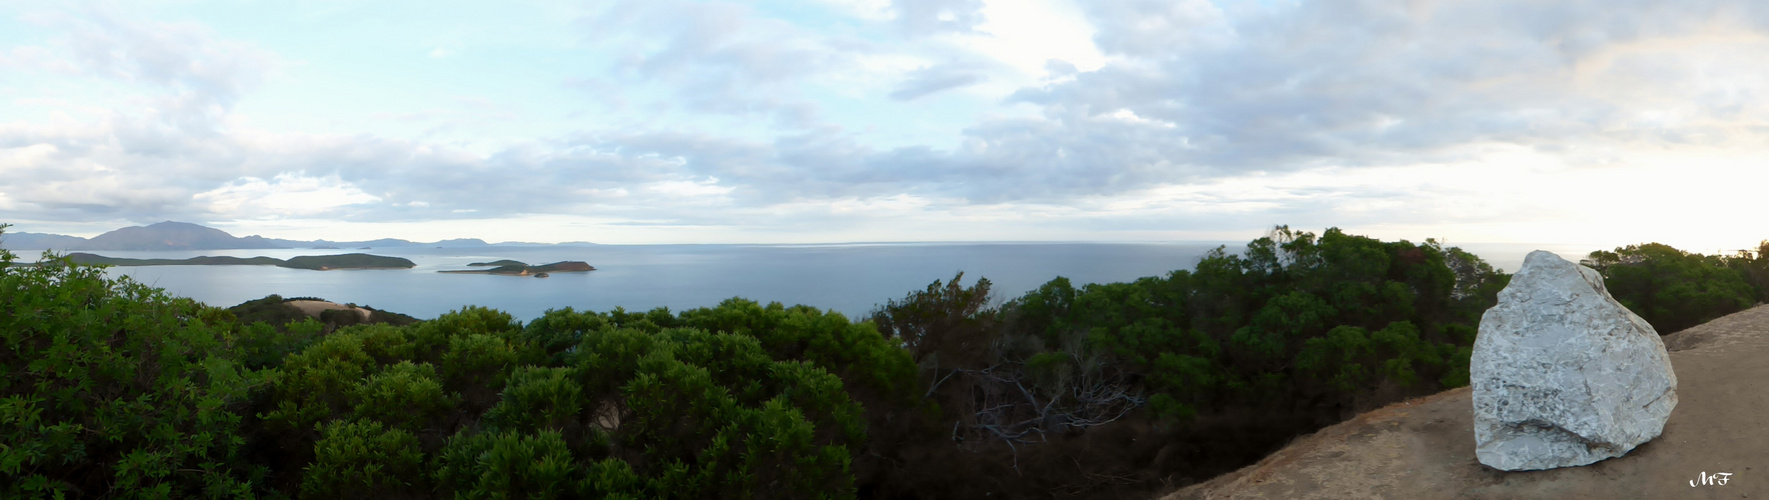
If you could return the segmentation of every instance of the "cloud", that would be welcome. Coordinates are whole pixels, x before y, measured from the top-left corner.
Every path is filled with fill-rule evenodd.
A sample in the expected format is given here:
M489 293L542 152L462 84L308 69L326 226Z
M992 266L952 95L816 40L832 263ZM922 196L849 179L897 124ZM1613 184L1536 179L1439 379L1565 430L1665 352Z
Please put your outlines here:
M1175 54L1207 44L1222 44L1231 42L1236 34L1230 18L1215 4L1206 0L1133 0L1116 2L1082 2L1088 16L1098 28L1094 38L1098 48L1104 52L1136 57L1161 57Z
M211 213L227 217L243 218L298 217L330 213L341 207L382 201L334 175L325 177L311 177L302 172L279 174L269 181L259 178L243 178L221 187L194 195L193 199L206 206Z
M212 130L244 92L258 84L277 64L275 57L250 45L216 38L200 25L144 22L126 19L104 9L90 7L76 15L61 14L48 16L44 20L68 33L51 51L64 53L80 73L161 88L161 94L144 100L150 116L141 117L158 125L190 131Z
M629 85L664 85L673 90L680 104L692 112L740 116L765 116L786 127L810 126L817 118L815 103L796 96L799 85L806 79L844 64L846 50L816 34L785 21L759 15L747 6L721 2L694 2L671 0L617 2L580 21L593 41L617 49L620 61L614 70Z
M892 99L901 101L917 99L931 94L972 85L987 80L986 74L969 65L954 63L949 63L919 69L909 73L903 81L888 95Z
M1041 132L1025 122L977 126L970 135L989 143L1036 134L1036 139L1014 142L1028 147L1104 154L1112 173L1147 182L1187 182L1193 175L1231 175L1254 170L1297 170L1329 165L1381 165L1435 161L1457 146L1489 142L1541 145L1610 141L1674 142L1720 140L1746 132L1727 126L1769 117L1769 109L1740 98L1769 88L1733 68L1747 59L1769 55L1757 8L1718 5L1682 10L1670 3L1642 2L1624 9L1595 4L1411 2L1407 3L1322 2L1230 12L1199 2L1088 3L1098 45L1116 58L1100 68L1052 84L1023 89L1010 99L1040 106L1046 119ZM1127 114L1162 127L1130 126L1101 118ZM1048 155L1040 163L1061 165L1061 155ZM1697 95L1708 99L1702 106L1690 106ZM1077 185L1110 187L1110 182Z
M120 85L123 105L94 112L95 121L63 117L44 121L0 123L0 158L11 156L12 161L0 160L0 191L7 192L22 216L85 219L111 219L132 214L192 215L191 194L242 174L263 175L268 173L238 170L249 152L227 134L225 120L235 102L276 65L274 57L249 45L215 38L201 26L130 20L93 6L75 13L53 13L32 18L66 35L42 45L17 47L7 52L30 56L9 59L24 69Z
M1761 131L1769 127L1769 80L1755 68L1769 55L1769 7L1729 2L1352 2L1215 3L1201 0L1104 2L871 1L813 4L794 11L778 4L668 1L611 3L582 18L573 35L590 46L565 84L608 106L559 124L469 146L377 132L377 127L472 129L489 121L512 125L540 105L502 93L364 111L368 123L319 134L277 130L276 117L240 116L234 108L280 66L276 55L194 25L153 23L96 9L43 18L60 36L37 45L0 47L0 68L78 83L97 82L116 97L77 117L53 95L34 105L66 112L46 119L0 123L0 206L12 215L46 220L316 218L363 223L568 216L661 227L729 227L800 231L799 227L918 228L1006 221L1032 233L1040 224L1082 235L1088 228L1261 227L1274 222L1431 224L1507 220L1558 209L1552 204L1489 193L1507 187L1486 177L1574 183L1584 177L1642 179L1645 158L1672 165L1677 157L1644 153L1761 149Z
M891 9L894 14L894 21L899 30L910 36L922 36L952 33L971 33L986 20L983 11L984 3L980 0L891 0Z
M1265 173L1307 172L1328 168L1382 168L1452 163L1475 165L1497 145L1561 151L1571 165L1601 166L1628 148L1747 141L1769 116L1769 108L1752 99L1769 88L1748 70L1752 58L1769 56L1769 42L1754 21L1736 21L1728 9L1665 12L1662 20L1643 20L1630 13L1585 19L1583 11L1522 2L1506 3L1490 13L1462 4L1438 2L1395 4L1337 2L1223 11L1208 3L1140 3L1092 8L1097 44L1114 59L1085 72L1064 61L1045 62L1055 80L1018 91L1008 101L1036 106L1038 116L989 116L965 129L957 144L878 148L853 132L823 128L746 144L733 162L719 157L730 150L693 144L721 142L720 138L677 136L667 155L684 158L686 169L718 177L736 187L739 201L918 195L976 203L1073 203L1091 196L1129 196L1152 187L1195 185ZM969 83L962 64L917 69L893 88L891 98L905 100Z

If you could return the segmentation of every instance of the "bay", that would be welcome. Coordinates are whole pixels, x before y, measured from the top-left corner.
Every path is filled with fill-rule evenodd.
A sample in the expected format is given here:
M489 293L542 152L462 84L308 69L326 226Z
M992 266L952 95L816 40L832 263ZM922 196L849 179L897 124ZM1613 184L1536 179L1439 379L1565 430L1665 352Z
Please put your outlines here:
M996 302L1015 298L1061 275L1075 284L1121 282L1192 268L1205 253L1221 244L1236 252L1246 243L1180 242L1176 243L1014 243L782 245L604 245L577 247L380 248L364 250L301 249L101 252L105 256L131 258L186 258L207 255L288 257L359 252L408 258L418 266L408 269L314 271L266 266L167 266L115 267L106 271L212 305L227 307L275 293L286 297L308 296L367 306L427 319L467 305L491 307L527 322L549 310L568 307L601 312L619 306L633 312L668 306L672 311L713 306L732 296L791 305L802 304L859 318L878 306L963 271L966 286L983 276L992 282ZM440 270L467 269L467 263L511 258L535 265L567 260L585 261L599 269L588 273L554 273L548 278L436 273ZM1594 248L1581 245L1462 245L1507 272L1515 270L1530 250L1543 247L1575 261ZM22 260L33 260L34 252L20 252Z

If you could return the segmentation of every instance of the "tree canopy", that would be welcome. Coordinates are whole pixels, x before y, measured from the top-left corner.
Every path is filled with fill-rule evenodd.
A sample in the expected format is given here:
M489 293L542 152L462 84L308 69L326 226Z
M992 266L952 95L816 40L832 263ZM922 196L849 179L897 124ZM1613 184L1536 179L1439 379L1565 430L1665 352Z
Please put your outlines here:
M1758 255L1743 254L1731 257L1690 253L1659 243L1646 243L1593 252L1582 263L1600 272L1610 293L1621 303L1650 323L1661 335L1673 333L1752 306L1762 297L1769 296L1768 262Z
M1480 318L1510 277L1465 251L1435 242L1382 241L1330 228L1317 235L1280 226L1236 252L1221 246L1184 269L1127 282L1078 284L1059 276L1017 297L998 298L986 277L966 284L962 272L882 305L860 323L830 311L734 298L713 306L680 311L552 311L525 323L501 311L469 306L424 322L376 311L369 323L294 314L275 296L221 311L80 265L0 267L0 376L0 497L239 497L562 498L1087 497L1145 496L1158 487L1197 481L1251 463L1290 439L1383 403L1467 384L1469 356ZM1762 254L1708 257L1650 243L1592 255L1614 294L1664 331L1748 306L1765 293Z

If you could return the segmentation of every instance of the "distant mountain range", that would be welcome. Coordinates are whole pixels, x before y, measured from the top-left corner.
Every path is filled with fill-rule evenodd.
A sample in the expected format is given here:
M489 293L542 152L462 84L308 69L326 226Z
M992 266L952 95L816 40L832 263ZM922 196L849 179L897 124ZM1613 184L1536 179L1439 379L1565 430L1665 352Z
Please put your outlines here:
M314 248L336 248L341 249L406 247L565 246L594 245L587 242L571 242L555 244L516 242L490 243L474 238L450 239L427 243L396 239L380 239L364 241L341 241L319 240L307 241L267 238L255 235L243 237L236 237L222 230L189 223L167 221L144 226L135 226L118 229L90 238L53 234L22 232L0 234L0 248L16 250L182 250Z

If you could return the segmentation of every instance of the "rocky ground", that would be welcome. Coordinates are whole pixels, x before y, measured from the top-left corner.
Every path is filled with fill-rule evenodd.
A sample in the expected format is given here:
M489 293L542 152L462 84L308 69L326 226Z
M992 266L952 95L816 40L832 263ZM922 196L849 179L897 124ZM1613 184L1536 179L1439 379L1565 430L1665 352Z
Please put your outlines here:
M1304 498L1491 499L1534 498L1769 498L1769 306L1760 306L1664 337L1678 381L1679 404L1671 414L1662 435L1623 456L1584 466L1541 471L1507 472L1489 468L1475 461L1471 390L1461 388L1384 407L1303 437L1256 464L1163 496L1162 500L1231 498L1300 499ZM1725 484L1699 485L1701 474L1730 473Z

